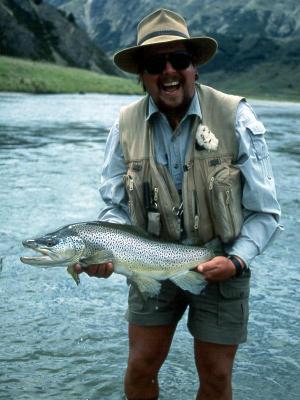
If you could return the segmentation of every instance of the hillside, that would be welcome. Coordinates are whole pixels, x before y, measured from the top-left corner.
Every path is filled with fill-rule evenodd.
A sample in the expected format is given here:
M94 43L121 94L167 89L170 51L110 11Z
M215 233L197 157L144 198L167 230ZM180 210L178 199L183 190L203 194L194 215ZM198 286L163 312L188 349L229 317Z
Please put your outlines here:
M116 68L103 51L94 43L91 40L83 28L78 26L73 14L60 10L40 0L0 0L0 54L10 56L51 62L62 65L82 68L112 75L120 75L120 71Z
M84 26L91 38L100 44L104 50L111 53L117 49L133 44L135 40L135 28L138 21L147 14L162 6L178 12L184 16L188 22L190 31L194 36L198 33L205 34L219 35L227 37L248 38L254 35L271 40L282 39L287 40L300 38L300 3L296 0L275 1L263 0L251 0L246 2L242 0L229 0L225 2L221 0L188 0L184 2L180 0L165 0L163 3L159 0L119 0L43 0L74 14L80 25ZM122 13L119 12L122 4Z
M140 86L129 79L97 73L92 71L76 68L59 66L52 63L40 62L4 56L0 56L0 92L7 92L11 91L35 93L38 94L45 93L49 94L70 93L99 93L122 94L140 94L141 90Z
M237 89L241 89L243 95L252 94L268 92L277 96L287 95L292 98L300 98L300 3L296 0L275 1L271 3L267 0L229 0L225 2L221 0L188 0L184 3L180 0L166 0L162 3L158 0L97 0L44 0L62 9L66 12L74 14L79 24L86 29L90 37L111 55L118 49L135 44L136 30L136 25L144 15L160 7L169 8L182 14L188 22L191 36L207 34L215 37L219 43L219 47L216 57L201 69L206 81L212 83L222 89L230 86L230 82L235 81Z

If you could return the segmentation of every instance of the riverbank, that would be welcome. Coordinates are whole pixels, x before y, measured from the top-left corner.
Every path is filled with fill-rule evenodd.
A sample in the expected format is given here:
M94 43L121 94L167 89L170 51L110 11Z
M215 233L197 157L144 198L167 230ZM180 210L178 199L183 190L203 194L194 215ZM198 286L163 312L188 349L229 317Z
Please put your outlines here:
M64 67L48 63L38 62L10 57L0 56L0 92L19 92L52 94L67 93L97 93L120 94L142 94L141 87L133 80L111 76L76 68Z
M106 75L82 69L60 66L53 64L33 61L10 57L0 56L0 92L22 92L42 94L79 93L136 94L143 94L141 86L134 80ZM244 72L232 74L222 71L211 73L200 73L200 82L225 92L254 99L300 102L300 68L295 68L291 77L291 70L285 70L279 75L271 64L265 65L250 72Z

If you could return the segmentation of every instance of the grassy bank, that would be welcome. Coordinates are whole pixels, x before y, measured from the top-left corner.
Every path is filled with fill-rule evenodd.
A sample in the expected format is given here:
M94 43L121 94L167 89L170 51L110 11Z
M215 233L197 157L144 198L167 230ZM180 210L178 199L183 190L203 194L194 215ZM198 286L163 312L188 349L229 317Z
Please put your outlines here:
M0 56L0 91L30 92L31 93L78 93L82 92L97 93L126 94L141 94L141 87L136 83L128 79L120 78L101 74L76 68L64 67L52 64L8 57Z
M0 91L8 91L38 93L100 93L123 94L142 94L141 86L132 80L105 75L81 69L65 67L47 63L37 62L9 57L0 56ZM246 72L231 74L220 71L213 73L200 73L200 82L214 87L223 91L251 98L255 98L280 101L284 100L300 102L300 68L296 65L294 69L282 67L279 72L275 65L265 63Z

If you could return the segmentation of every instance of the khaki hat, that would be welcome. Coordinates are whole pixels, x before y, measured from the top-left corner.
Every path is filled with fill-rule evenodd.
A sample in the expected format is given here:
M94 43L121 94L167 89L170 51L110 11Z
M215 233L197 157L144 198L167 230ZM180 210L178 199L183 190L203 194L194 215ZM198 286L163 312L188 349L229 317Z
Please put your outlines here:
M127 48L118 52L114 56L114 63L121 69L127 72L137 74L139 73L139 54L140 50L158 44L170 42L183 42L188 44L192 47L196 65L204 64L215 55L217 47L217 42L213 38L204 36L191 38L189 34L185 20L179 15L167 9L159 9L144 18L139 24L137 28L137 45L132 47Z

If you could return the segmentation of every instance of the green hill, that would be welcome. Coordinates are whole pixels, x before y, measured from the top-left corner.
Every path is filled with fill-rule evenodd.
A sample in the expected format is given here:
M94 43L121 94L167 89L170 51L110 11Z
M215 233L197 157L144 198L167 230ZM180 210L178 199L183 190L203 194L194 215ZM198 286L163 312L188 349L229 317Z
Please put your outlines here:
M107 75L76 68L64 67L52 64L8 57L0 56L0 91L10 91L40 93L100 93L123 94L137 94L141 93L141 89L139 85L133 81L128 79Z

